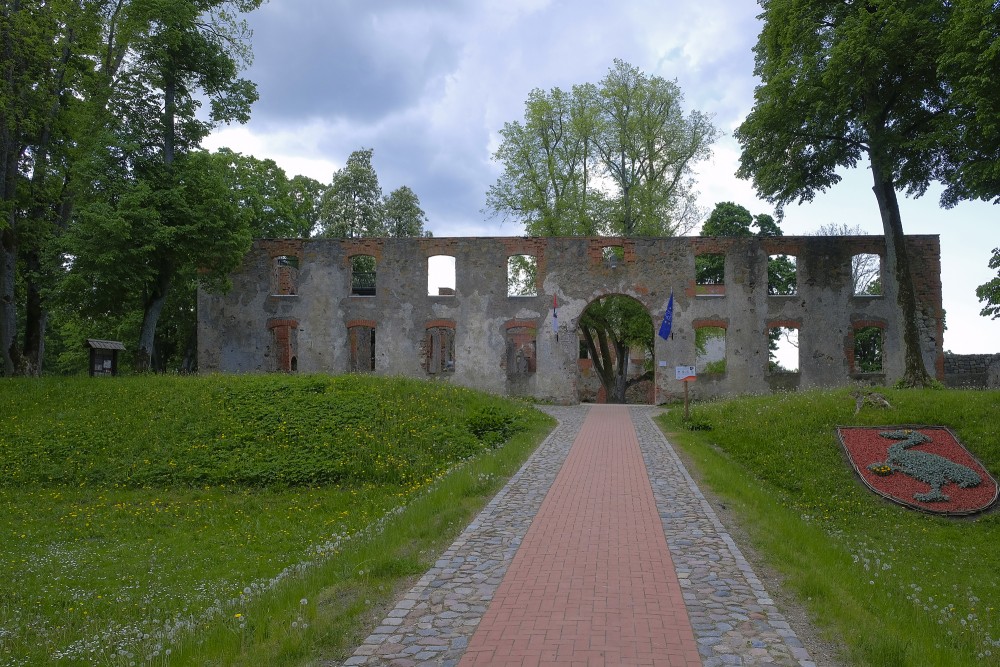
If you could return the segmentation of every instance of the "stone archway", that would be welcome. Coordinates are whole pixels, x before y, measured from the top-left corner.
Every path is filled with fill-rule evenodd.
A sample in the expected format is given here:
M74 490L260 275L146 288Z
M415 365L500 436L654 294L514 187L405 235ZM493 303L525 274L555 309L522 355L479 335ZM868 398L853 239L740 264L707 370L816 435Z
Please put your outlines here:
M653 319L645 305L633 296L618 293L600 296L588 303L576 324L580 351L577 363L579 376L577 385L580 402L650 404L654 402L654 370Z

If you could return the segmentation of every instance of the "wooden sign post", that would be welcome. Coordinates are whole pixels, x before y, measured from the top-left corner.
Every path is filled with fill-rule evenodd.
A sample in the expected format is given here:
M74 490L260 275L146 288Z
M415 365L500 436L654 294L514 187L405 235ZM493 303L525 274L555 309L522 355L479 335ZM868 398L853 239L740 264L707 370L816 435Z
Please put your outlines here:
M684 416L685 421L689 421L689 405L688 382L696 380L696 368L693 366L676 366L676 380L684 381L684 407L685 411Z

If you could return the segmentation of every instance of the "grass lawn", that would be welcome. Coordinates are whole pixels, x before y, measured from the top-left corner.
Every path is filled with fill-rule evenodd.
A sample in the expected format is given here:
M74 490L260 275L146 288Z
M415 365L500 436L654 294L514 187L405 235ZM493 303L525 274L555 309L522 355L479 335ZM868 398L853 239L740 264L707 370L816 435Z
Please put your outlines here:
M678 408L660 417L661 427L687 451L708 486L731 506L759 553L780 572L828 637L847 647L846 662L873 667L1000 664L1000 513L997 509L969 518L946 518L908 510L878 497L861 484L841 451L835 430L836 425L947 425L995 477L1000 473L1000 391L915 390L883 391L894 408L885 410L866 407L857 415L847 389L744 398L694 405L689 423Z
M517 468L551 426L551 419L521 404L440 383L354 376L86 378L0 381L0 665L87 664L298 664L320 658L336 659L363 637L365 626L408 580L428 569L434 557Z

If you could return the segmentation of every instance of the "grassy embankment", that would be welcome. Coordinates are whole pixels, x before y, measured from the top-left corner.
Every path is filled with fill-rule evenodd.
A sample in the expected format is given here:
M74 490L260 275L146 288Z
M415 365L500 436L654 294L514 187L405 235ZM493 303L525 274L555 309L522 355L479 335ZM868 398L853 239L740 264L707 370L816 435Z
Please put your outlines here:
M362 377L245 377L0 380L0 665L289 664L344 656L404 584L421 574L524 460L551 425L550 419L526 406L441 383Z
M760 554L777 569L829 636L847 647L846 663L873 667L1000 664L1000 510L961 520L920 513L889 503L867 490L856 478L840 448L835 431L836 425L947 425L995 477L1000 471L1000 391L884 391L894 409L882 410L866 407L855 417L853 399L843 390L748 398L693 406L691 422L684 423L682 410L672 410L661 418L661 424L693 459L706 485L732 508Z

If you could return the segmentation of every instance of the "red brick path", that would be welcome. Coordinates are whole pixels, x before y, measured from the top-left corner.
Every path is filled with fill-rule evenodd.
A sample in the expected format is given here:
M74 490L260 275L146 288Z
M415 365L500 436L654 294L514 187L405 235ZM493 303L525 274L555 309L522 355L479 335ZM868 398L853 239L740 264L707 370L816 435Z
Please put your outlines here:
M693 666L701 663L628 409L624 406L592 406L581 431L512 562L459 665L638 665Z

